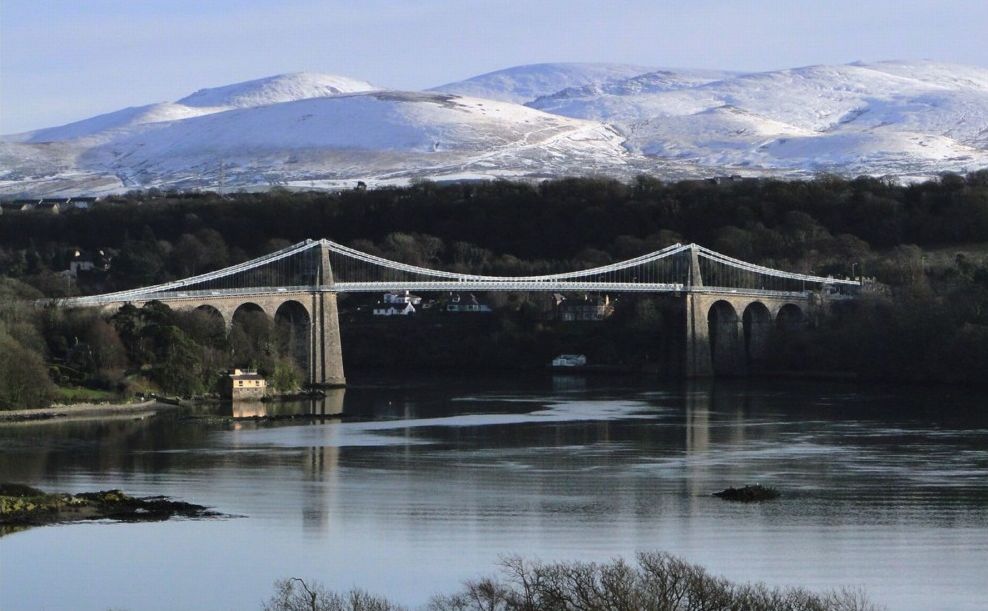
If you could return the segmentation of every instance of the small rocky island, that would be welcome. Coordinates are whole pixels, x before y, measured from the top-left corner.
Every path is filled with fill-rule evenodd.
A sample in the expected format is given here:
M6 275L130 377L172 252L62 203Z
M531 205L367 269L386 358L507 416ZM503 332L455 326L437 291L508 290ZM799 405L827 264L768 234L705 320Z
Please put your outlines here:
M174 517L200 518L217 517L221 515L202 506L161 497L132 497L118 490L74 494L62 493L48 493L22 484L0 483L0 536L35 526L88 520L107 519L128 522L161 521Z
M748 485L741 488L730 487L712 495L725 500L739 502L756 502L777 499L780 495L779 491L774 488L761 486L760 484Z

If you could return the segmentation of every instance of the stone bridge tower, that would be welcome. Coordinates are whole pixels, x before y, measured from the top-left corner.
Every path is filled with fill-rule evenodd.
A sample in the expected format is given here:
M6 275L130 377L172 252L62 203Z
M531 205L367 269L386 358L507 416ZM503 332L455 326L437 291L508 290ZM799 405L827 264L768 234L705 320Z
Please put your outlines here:
M305 318L299 329L301 339L306 342L306 347L298 346L304 352L307 368L307 383L314 386L345 386L340 327L334 276L331 266L329 244L319 244L311 275L311 281L303 288L283 288L275 292L267 290L259 294L245 294L241 293L221 294L214 292L204 296L205 290L186 295L178 294L165 295L156 299L174 309L208 308L222 318L229 333L238 311L245 307L263 312L276 321L282 308L293 304L304 311ZM115 312L122 303L130 303L140 308L155 296L109 302L102 307L110 313Z
M818 305L820 300L809 292L787 293L705 286L696 245L690 245L689 273L683 295L685 315L685 378L746 375L764 358L773 333L782 333L800 329L805 325L810 308Z
M311 333L310 383L314 385L327 385L336 386L345 384L337 295L333 290L334 278L330 262L330 251L328 243L324 241L319 248L320 255L316 289L312 296L311 314L312 318Z
M698 253L696 248L689 248L689 270L685 295L686 336L685 367L685 374L687 378L707 377L713 374L709 331L707 317L707 309L702 307L700 296L695 289L702 289L703 283L700 267Z

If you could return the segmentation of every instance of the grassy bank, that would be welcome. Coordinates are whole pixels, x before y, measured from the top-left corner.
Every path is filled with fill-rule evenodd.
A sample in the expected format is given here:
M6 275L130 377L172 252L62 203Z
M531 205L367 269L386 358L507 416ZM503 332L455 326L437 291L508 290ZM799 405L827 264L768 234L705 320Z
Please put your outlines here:
M29 409L9 410L0 410L0 423L77 418L95 418L112 416L153 414L160 410L172 408L175 406L155 400L127 403L77 403L69 405L57 405Z
M85 403L101 403L120 402L121 398L119 394L105 390L74 386L72 387L64 387L60 386L55 388L53 395L53 402L62 405Z

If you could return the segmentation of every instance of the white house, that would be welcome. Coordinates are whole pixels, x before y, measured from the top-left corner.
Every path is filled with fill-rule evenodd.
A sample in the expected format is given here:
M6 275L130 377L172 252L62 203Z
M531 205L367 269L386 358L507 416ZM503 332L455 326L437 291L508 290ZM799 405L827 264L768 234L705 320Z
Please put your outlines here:
M403 306L397 305L378 305L373 308L372 313L376 316L396 316L400 315L407 316L415 313L416 311L412 304L408 303Z
M402 293L396 292L391 292L383 294L383 304L403 304L420 305L422 301L421 297L412 294L407 290Z
M377 302L371 311L374 316L407 316L416 313L416 306L422 303L421 297L416 296L407 291L403 293L385 293L381 302Z

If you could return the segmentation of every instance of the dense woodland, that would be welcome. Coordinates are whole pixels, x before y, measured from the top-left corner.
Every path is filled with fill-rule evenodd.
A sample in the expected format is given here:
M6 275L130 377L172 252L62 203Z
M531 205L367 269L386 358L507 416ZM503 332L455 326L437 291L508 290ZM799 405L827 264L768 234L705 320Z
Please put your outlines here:
M406 263L489 274L528 274L584 268L636 256L678 242L695 242L744 260L793 271L875 278L886 290L839 308L799 336L777 344L770 368L849 372L867 379L983 383L988 366L988 170L906 186L875 178L844 179L826 176L810 181L747 179L666 183L643 175L631 184L596 178L554 180L535 184L502 181L443 185L424 181L408 187L340 192L192 193L137 192L100 201L91 210L51 214L22 212L0 215L0 408L40 403L51 397L55 385L127 393L156 388L183 395L209 391L218 369L236 364L255 365L290 388L301 378L273 321L244 320L227 336L203 315L173 312L161 306L103 315L31 307L24 299L94 293L152 284L224 267L308 238L325 238ZM552 324L540 315L542 298L531 295L490 296L496 314L437 340L429 326L450 325L448 320L401 321L406 329L364 326L360 335L380 343L398 335L420 338L389 351L371 350L343 326L348 365L377 365L531 367L543 365L546 354L568 350L593 352L598 361L634 366L649 362L651 338L667 313L647 298L621 298L614 316L603 323L579 326ZM65 275L73 261L91 261L96 269Z

